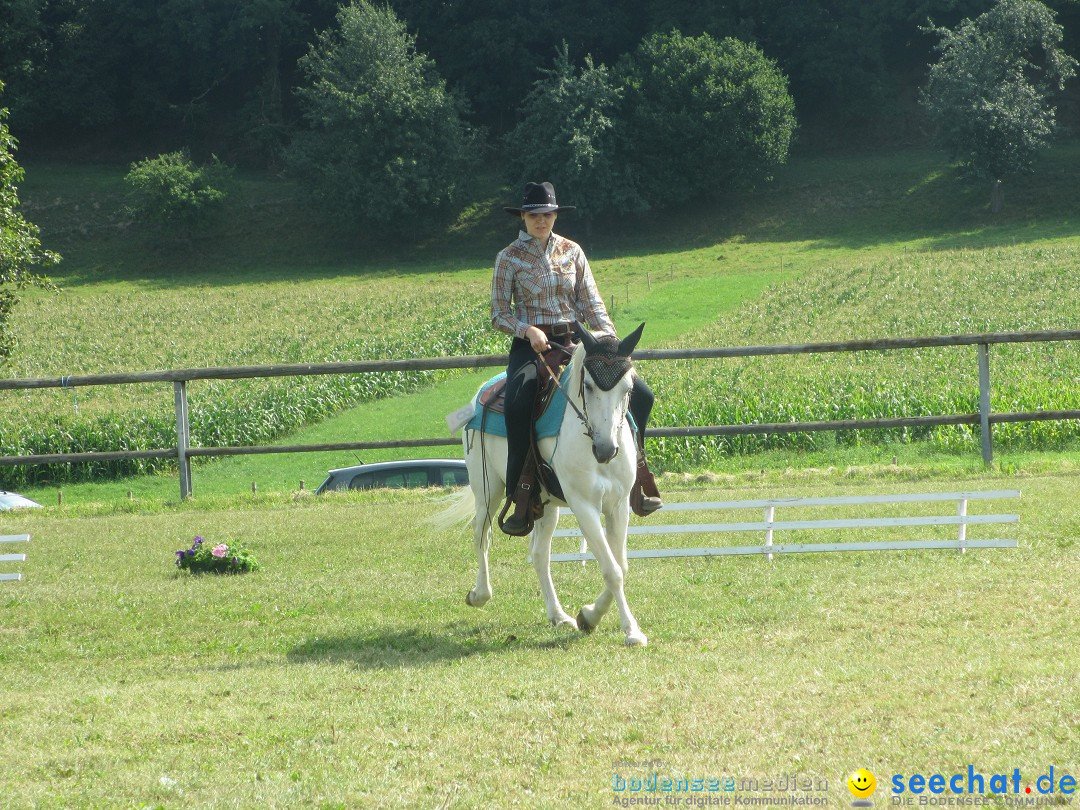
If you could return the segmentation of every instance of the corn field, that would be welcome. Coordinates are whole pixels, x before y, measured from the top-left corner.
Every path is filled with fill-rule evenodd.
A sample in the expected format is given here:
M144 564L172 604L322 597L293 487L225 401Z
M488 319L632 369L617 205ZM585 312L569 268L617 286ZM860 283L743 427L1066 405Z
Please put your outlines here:
M31 300L22 332L37 346L57 346L59 351L25 352L5 376L33 376L241 364L314 362L505 353L506 339L488 328L485 288L429 275L417 278L302 285L290 291L277 284L179 290L149 298L131 290ZM1066 242L979 250L911 252L811 270L668 344L672 347L738 346L972 333L1075 328L1080 294L1076 280L1080 246ZM658 395L651 426L765 423L973 413L978 410L978 380L974 346L895 351L642 363L641 371ZM162 448L176 444L171 387L143 385L74 390L0 392L0 455ZM192 446L248 445L264 443L359 403L436 384L447 372L407 372L204 383L190 389ZM887 442L923 442L941 450L978 451L978 428L945 427L652 440L649 451L658 470L707 467L725 456L772 450L806 451ZM1070 344L995 346L991 354L992 408L995 412L1080 408L1080 347ZM169 466L166 460L5 468L4 486L152 472ZM1080 426L1076 421L1006 424L995 427L996 448L1061 450L1078 446Z

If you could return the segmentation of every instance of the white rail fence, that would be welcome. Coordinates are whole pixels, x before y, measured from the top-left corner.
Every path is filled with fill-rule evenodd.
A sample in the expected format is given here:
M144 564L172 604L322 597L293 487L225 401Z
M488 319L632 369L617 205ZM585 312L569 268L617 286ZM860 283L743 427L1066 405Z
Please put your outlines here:
M21 534L19 535L0 535L0 544L9 543L29 542L32 537L28 534ZM22 562L26 560L26 554L0 554L0 563L18 562ZM21 579L22 575L18 573L4 572L0 574L0 581L16 581Z
M786 553L931 549L956 549L963 553L970 548L1008 548L1017 546L1017 539L968 539L968 527L1019 523L1017 514L968 514L969 501L1021 498L1019 490L983 491L883 495L761 499L757 500L667 503L654 517L671 513L755 509L763 511L763 520L750 522L706 523L630 526L628 536L709 535L731 533L759 533L764 541L759 545L646 549L629 549L627 558L661 558L759 554L771 560L775 554ZM893 529L931 526L957 526L956 539L901 539L882 541L848 541L825 543L774 543L776 532L857 529ZM790 520L776 520L777 509L894 504L950 502L955 503L955 515L860 517ZM584 561L595 559L582 538L579 552L551 554L552 562ZM554 538L581 537L581 529L568 528L555 531Z

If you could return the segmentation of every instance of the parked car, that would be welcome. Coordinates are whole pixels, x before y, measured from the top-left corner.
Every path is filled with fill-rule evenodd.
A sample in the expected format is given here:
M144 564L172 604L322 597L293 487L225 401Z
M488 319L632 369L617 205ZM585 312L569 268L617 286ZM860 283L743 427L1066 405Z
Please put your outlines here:
M0 490L0 511L9 510L19 508L25 508L42 507L40 504L15 493Z
M327 478L316 490L317 495L327 490L350 489L431 487L450 486L465 486L469 483L466 465L463 459L416 459L371 463L330 470Z

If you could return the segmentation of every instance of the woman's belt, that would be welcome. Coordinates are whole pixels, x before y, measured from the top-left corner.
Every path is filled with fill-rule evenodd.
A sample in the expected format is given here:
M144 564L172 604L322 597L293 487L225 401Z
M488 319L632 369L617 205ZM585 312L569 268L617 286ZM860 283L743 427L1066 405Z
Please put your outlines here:
M574 334L573 333L574 322L565 322L550 325L544 324L535 325L548 337L562 337Z

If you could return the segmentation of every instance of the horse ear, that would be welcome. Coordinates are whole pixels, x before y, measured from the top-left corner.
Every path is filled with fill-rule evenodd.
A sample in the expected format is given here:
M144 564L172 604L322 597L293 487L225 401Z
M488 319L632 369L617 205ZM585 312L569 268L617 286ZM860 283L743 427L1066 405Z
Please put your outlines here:
M587 353L593 353L597 344L597 340L590 331L582 327L579 322L574 321L572 329L579 342L584 345Z
M624 357L629 357L632 353L640 339L645 325L644 321L637 329L621 341L617 350L616 355Z

